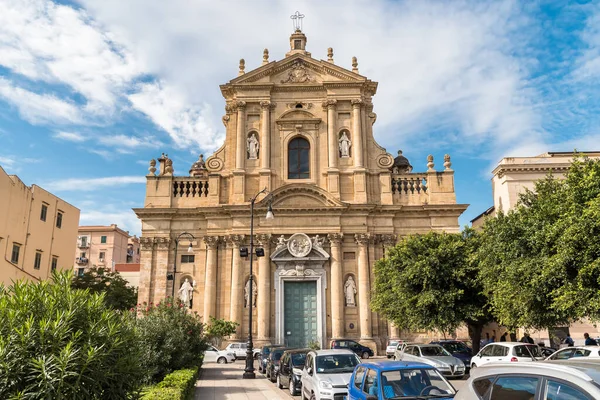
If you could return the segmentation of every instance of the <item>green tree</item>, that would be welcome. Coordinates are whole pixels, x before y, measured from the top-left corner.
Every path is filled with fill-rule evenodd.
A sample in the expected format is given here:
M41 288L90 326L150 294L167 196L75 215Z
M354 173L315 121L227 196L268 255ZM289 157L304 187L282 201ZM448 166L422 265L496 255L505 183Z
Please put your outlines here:
M73 276L72 283L73 288L80 289L88 289L93 293L105 293L105 302L108 307L119 310L128 310L136 306L137 300L137 289L130 286L126 280L117 272L108 271L102 268L97 268L93 267L82 275Z
M477 254L481 267L480 276L494 315L499 323L513 328L520 327L543 329L568 324L580 318L590 318L597 321L600 316L600 161L576 157L564 181L550 176L537 182L533 191L527 191L521 195L517 206L508 213L486 221L481 234L481 245Z
M218 319L210 315L210 321L208 325L205 330L205 334L206 338L212 342L217 348L221 348L222 339L235 333L239 323L231 321L227 321L223 319Z
M130 314L106 309L103 294L94 294L87 290L76 290L70 286L70 273L55 273L51 281L44 281L37 283L19 281L8 287L0 286L0 399L123 399L134 398L143 375L140 365L140 352L137 344L133 321Z
M424 235L413 235L405 238L387 253L386 257L375 263L375 281L371 304L372 309L394 323L401 329L422 330L436 330L446 333L451 332L463 324L467 325L474 349L478 351L482 326L491 320L488 310L487 298L483 295L477 272L478 267L477 260L473 255L479 239L477 234L471 229L467 229L461 234L452 234L432 232Z

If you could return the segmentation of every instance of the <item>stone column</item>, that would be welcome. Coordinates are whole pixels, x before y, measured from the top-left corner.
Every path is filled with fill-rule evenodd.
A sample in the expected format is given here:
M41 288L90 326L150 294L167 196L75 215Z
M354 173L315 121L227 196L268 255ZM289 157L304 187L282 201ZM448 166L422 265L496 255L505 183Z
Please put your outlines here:
M330 260L331 272L331 306L332 328L332 339L336 339L343 338L344 334L344 309L343 288L342 251L342 247L343 233L333 233L328 235L331 246L331 256Z
M230 321L236 322L239 324L234 335L232 335L232 339L237 340L242 338L243 311L244 305L244 288L242 262L239 251L241 243L242 245L246 236L243 235L231 235L226 238L232 250L232 266L231 285L230 308Z
M364 167L363 158L363 148L362 127L361 108L364 100L358 99L354 99L350 101L352 105L353 127L352 144L354 148L353 154L354 162L354 167Z
M203 319L204 323L210 322L210 316L215 316L216 310L217 263L217 251L219 240L219 236L205 236L203 239L206 245L207 250L206 267L206 276L204 292Z
M245 134L246 128L245 117L246 101L238 101L236 105L237 105L237 126L236 157L236 169L243 169L245 164L246 146L246 139Z
M334 99L329 99L322 104L327 108L328 122L327 120L328 138L328 142L329 168L338 168L338 141L336 125L337 120L336 111L336 105L337 101Z
M270 234L261 234L256 235L259 247L263 247L265 255L258 258L258 284L257 307L257 340L269 341L270 337L270 316L271 294L271 272L270 249Z
M260 149L261 169L270 169L270 113L271 101L260 101L261 111L261 145Z
M169 260L170 246L172 242L171 237L159 237L155 239L157 245L157 249L155 255L155 265L156 271L154 276L153 301L156 305L157 304L164 299L171 296L172 287L173 281L167 281L167 271L173 269L169 267Z
M368 246L370 239L370 234L366 233L356 234L355 239L358 246L358 289L359 305L360 333L361 339L372 339L371 315L371 311L369 306L370 302L370 280L368 260Z
M153 281L154 283L153 274L153 270L152 266L153 262L153 252L155 243L155 239L152 237L140 237L140 278L138 290L138 302L140 304L144 302L148 303L152 301Z

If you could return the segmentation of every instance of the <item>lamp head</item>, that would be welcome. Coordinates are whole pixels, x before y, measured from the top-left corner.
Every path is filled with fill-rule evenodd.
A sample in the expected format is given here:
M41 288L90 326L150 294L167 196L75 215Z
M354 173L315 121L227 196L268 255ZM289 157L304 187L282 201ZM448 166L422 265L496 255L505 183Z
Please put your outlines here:
M193 247L191 241L190 243L187 251L190 253L194 252L193 251Z
M270 202L268 208L266 215L266 219L269 220L275 219L274 218L274 216L271 204Z

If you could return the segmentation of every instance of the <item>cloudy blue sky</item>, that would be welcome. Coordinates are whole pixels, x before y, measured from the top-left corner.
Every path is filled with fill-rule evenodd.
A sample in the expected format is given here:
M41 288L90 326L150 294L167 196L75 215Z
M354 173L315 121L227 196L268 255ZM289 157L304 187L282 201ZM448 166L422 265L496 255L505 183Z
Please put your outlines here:
M41 0L0 0L0 166L29 184L38 183L81 209L81 224L116 224L138 234L141 226L130 208L143 205L145 176L149 160L166 151L174 161L175 172L184 174L200 153L209 154L222 144L224 103L217 86L237 76L239 58L246 58L246 72L261 65L263 48L270 49L271 60L284 58L292 25L289 16L298 9L305 14L304 28L313 57L325 60L327 47L334 47L336 64L351 68L351 56L358 57L360 73L380 83L374 102L378 118L375 127L375 138L393 154L401 148L418 172L426 169L426 156L433 153L440 168L444 153L452 154L458 202L472 204L461 219L462 226L492 204L490 172L503 156L531 156L547 151L600 150L600 4L590 1L340 1L296 1L82 0L74 2Z

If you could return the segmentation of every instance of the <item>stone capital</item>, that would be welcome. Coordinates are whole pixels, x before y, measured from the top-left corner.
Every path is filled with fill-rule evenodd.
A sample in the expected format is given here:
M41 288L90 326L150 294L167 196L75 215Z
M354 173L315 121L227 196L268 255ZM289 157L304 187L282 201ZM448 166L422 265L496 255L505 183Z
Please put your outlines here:
M325 109L335 109L337 102L337 100L333 99L329 99L322 102L322 107Z
M352 106L356 108L357 108L361 107L364 103L365 102L361 99L352 99L351 102Z
M259 234L255 235L257 241L260 246L269 247L271 238L273 236L270 234Z
M207 248L210 249L216 249L220 241L220 240L219 236L204 236L203 239L204 243L205 243Z
M260 106L263 110L267 109L270 109L272 105L273 104L269 101L262 101L260 102Z
M364 246L368 245L371 240L371 234L369 233L359 233L355 234L355 239L356 243L360 246Z
M327 237L330 242L332 247L337 246L338 246L342 243L343 237L343 233L331 233L327 235Z
M390 247L394 246L397 242L397 235L393 234L380 234L378 238L379 242L383 243L384 247Z
M225 110L227 114L229 114L236 110L235 109L235 104L231 103L227 103L225 106Z
M154 246L155 242L155 238L153 237L141 237L139 238L140 242L140 246L142 251L147 250L152 250Z
M238 112L241 111L243 111L246 107L246 102L244 101L238 101L237 100L236 105Z
M168 237L158 237L160 238L155 238L155 243L157 243L159 249L164 250L169 249L172 239Z
M229 246L234 248L238 248L243 244L244 244L245 239L245 235L233 234L234 235L229 235L225 237L225 240Z

